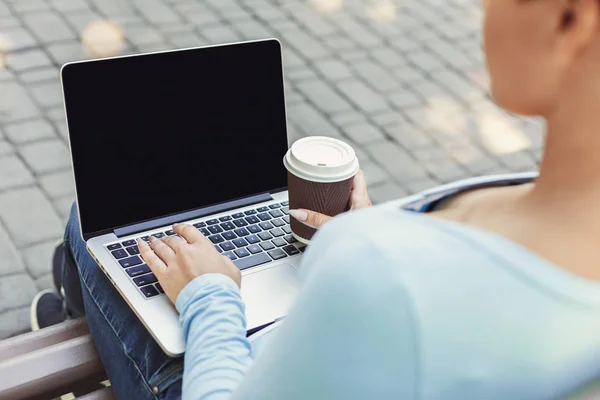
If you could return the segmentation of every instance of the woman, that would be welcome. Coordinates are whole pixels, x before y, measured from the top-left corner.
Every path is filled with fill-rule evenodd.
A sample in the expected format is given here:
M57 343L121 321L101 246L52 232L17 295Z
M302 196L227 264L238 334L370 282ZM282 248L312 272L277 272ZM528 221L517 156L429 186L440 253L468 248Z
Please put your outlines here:
M433 204L422 205L427 214L407 213L393 203L350 213L325 224L302 259L302 289L289 315L275 328L251 344L245 337L243 305L239 296L240 274L229 260L218 255L200 233L184 223L173 227L183 238L139 244L142 254L179 310L187 343L183 374L183 398L205 399L376 399L422 398L433 399L539 399L566 396L600 376L600 285L599 250L600 214L595 212L600 196L600 134L600 3L596 0L490 0L486 1L485 44L493 94L499 105L515 113L544 116L548 123L546 147L538 179L533 183L458 192ZM79 268L88 320L116 393L119 398L179 398L182 363L164 356L115 292L93 265L76 230L76 218L72 218L67 234L68 248ZM320 227L327 218L303 209L289 213L307 224ZM354 209L370 204L360 176L353 197Z

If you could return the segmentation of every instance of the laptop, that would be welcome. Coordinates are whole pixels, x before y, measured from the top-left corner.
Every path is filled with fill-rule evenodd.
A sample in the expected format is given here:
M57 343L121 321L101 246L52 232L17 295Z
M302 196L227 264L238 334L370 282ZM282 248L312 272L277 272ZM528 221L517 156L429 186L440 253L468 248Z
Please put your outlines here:
M297 291L297 269L304 248L290 232L287 196L287 173L281 161L288 150L281 45L275 39L68 63L61 69L61 77L82 236L91 255L165 352L173 357L184 354L184 343L177 312L139 255L135 240L174 235L171 224L185 222L199 229L223 256L231 258L242 272L242 296L245 303L249 332L265 326L285 315Z

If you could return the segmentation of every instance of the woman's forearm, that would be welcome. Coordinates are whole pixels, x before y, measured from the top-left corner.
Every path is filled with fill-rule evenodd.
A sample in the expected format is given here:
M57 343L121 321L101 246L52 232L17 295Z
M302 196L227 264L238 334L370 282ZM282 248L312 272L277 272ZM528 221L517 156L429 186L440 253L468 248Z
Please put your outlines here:
M185 365L183 380L183 399L211 399L229 399L243 378L252 360L250 344L246 338L246 323L243 304L238 287L229 277L218 274L208 274L197 278L185 287L178 297L176 305L180 315L180 321L186 342Z

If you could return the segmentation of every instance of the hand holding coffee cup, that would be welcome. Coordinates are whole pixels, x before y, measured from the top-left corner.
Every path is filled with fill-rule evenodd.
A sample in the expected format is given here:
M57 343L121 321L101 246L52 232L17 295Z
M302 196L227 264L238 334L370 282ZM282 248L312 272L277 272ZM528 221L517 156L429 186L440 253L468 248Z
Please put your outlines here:
M288 172L288 184L292 233L300 242L309 243L317 229L330 218L350 209L364 208L370 205L363 174L359 172L359 164L354 151L352 147L342 141L326 137L308 137L295 142L287 153L284 159L284 164Z
M363 171L359 170L355 177L349 203L349 210L356 210L371 207L372 203L368 194L365 176ZM290 216L310 227L317 229L321 228L326 223L333 218L333 217L310 210L302 209L295 210L291 209L290 212Z

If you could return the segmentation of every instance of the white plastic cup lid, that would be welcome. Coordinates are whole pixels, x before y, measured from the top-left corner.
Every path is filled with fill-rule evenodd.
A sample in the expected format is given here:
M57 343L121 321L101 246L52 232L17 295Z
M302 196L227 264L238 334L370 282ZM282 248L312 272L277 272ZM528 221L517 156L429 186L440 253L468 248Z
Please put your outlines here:
M304 138L295 142L287 153L284 158L284 164L289 172L303 179L316 182L321 182L325 183L342 181L353 177L359 171L359 163L355 153L352 147L346 143L340 140L327 137L314 136Z

